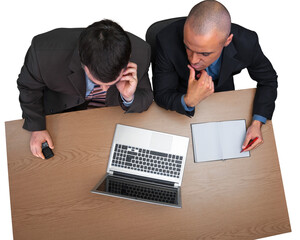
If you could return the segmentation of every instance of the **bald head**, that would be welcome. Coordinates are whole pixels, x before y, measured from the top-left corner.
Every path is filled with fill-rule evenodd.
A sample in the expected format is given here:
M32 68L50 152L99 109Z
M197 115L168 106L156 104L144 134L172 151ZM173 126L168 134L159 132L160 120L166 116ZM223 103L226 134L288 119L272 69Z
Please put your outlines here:
M231 28L231 20L230 15L227 9L220 3L216 1L212 0L207 0L202 2L201 2L194 6L191 10L185 23L188 24L192 31L197 35L204 35L208 34L212 31L217 31L220 35L224 37L224 42L230 34Z

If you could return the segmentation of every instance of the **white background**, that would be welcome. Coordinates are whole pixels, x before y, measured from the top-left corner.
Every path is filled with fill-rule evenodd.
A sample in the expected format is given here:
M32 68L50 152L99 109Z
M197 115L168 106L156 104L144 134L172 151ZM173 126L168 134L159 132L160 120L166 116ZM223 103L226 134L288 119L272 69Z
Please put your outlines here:
M34 35L60 27L85 27L94 22L106 18L111 19L117 22L126 30L144 39L146 30L153 22L164 19L187 15L189 11L198 1L152 0L145 1L119 0L93 1L89 0L79 1L75 0L71 1L64 0L38 1L29 0L23 1L1 1L0 8L1 31L0 40L0 72L1 90L0 149L0 239L12 239L12 231L7 168L5 133L4 122L21 118L16 81L24 60L26 52ZM292 229L292 233L284 234L267 238L272 240L285 239L300 239L300 207L299 186L300 182L299 161L299 120L299 68L300 50L299 27L300 19L297 1L263 1L259 0L243 1L223 0L222 2L231 13L232 21L257 32L259 36L261 46L265 54L271 61L279 76L278 98L276 102L276 108L273 118L273 124L286 197ZM244 71L235 78L237 89L256 87L255 82L249 78L247 71Z

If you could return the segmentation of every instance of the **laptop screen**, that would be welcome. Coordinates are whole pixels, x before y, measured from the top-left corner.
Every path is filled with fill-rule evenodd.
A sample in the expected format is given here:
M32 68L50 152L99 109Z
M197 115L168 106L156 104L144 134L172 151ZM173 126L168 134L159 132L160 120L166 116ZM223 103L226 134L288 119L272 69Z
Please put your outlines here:
M118 176L107 175L105 178L95 190L95 192L102 193L106 195L112 195L120 197L127 198L135 200L142 201L157 203L165 205L173 205L177 206L179 204L178 199L178 195L179 193L177 188L165 186L158 184L154 184L135 179L133 180L126 178Z

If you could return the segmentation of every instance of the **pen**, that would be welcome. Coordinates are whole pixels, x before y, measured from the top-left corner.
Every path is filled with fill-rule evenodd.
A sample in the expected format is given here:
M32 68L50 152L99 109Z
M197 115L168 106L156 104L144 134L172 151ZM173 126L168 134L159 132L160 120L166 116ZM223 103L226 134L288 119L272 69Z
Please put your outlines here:
M244 152L246 149L253 145L253 144L258 138L257 136L255 139L251 139L248 144L244 149L242 149L240 153Z

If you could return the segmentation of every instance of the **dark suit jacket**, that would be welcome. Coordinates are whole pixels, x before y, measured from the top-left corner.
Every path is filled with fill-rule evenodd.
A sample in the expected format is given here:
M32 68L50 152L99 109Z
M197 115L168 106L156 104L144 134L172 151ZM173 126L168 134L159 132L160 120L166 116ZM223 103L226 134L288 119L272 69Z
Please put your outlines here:
M60 28L34 37L30 47L25 58L25 62L17 81L20 94L19 98L25 121L23 127L28 130L33 131L42 130L46 129L45 115L69 111L87 109L87 103L85 100L86 86L85 75L80 62L78 50L78 38L83 28L72 29ZM137 75L138 79L138 83L134 100L129 108L125 108L122 103L119 92L115 86L110 87L107 93L106 102L106 106L112 106L121 105L126 112L141 112L148 109L153 100L153 96L148 75L148 71L150 63L150 47L146 42L130 33L127 33L131 41L132 46L131 61L138 65Z
M251 78L257 81L257 88L253 108L253 114L257 114L265 117L271 119L275 106L275 100L277 96L277 75L270 62L264 55L260 47L257 34L238 25L232 23L231 32L234 36L232 41L223 51L220 74L219 79L215 82L215 92L234 90L233 76L241 72L242 69L247 68ZM187 66L189 63L183 41L183 30L185 18L171 24L162 30L157 34L156 45L157 48L153 80L154 98L158 105L164 108L177 111L182 114L190 115L194 115L194 112L190 113L185 111L181 103L181 96L186 93L188 84L189 74L189 70Z

